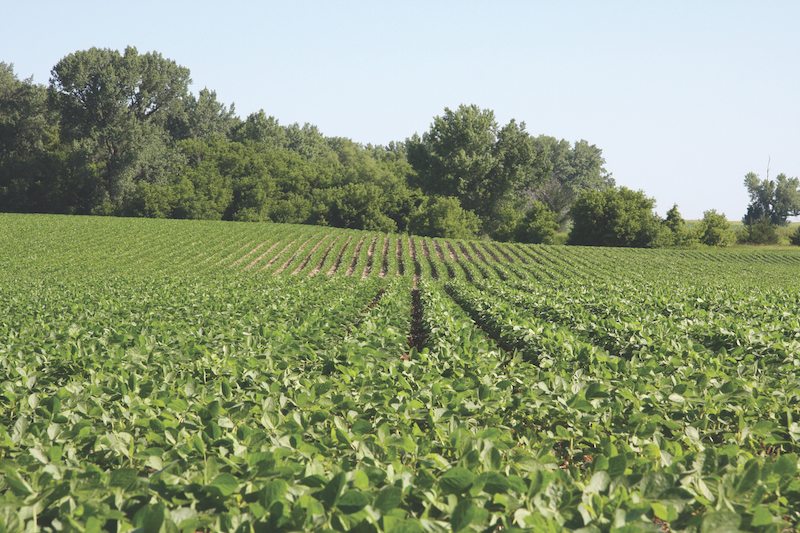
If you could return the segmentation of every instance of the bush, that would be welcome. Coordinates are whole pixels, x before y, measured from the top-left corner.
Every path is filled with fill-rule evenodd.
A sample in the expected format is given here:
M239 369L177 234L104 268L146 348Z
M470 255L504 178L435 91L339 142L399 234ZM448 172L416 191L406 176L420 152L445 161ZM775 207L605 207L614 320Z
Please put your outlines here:
M655 201L642 192L622 187L606 189L601 191L588 191L579 196L572 208L573 226L569 236L568 244L635 247L653 247L663 242L663 232L660 219L654 214Z
M488 220L486 220L483 229L493 240L502 241L511 241L516 239L516 232L525 215L524 211L520 207L509 202L499 206Z
M725 215L712 209L704 212L704 215L698 227L698 235L701 243L711 246L728 246L736 242L736 237Z
M751 244L777 244L779 240L778 227L765 217L760 219L753 220L748 223L744 224L740 237L740 241Z
M460 238L469 238L475 236L480 226L480 218L474 213L462 208L458 199L453 197L446 197L437 196L427 198L412 215L409 225L409 231L414 234L437 237Z
M800 246L800 226L798 226L796 230L791 234L789 239L791 244L794 245Z
M528 210L523 218L517 226L515 233L516 241L537 244L541 243L548 244L553 244L555 234L559 226L556 218L556 214L552 211L543 203L539 201L535 201Z
M663 223L664 231L662 236L660 236L660 243L664 246L671 246L686 247L696 243L696 236L686 224L676 205L675 205L667 212Z

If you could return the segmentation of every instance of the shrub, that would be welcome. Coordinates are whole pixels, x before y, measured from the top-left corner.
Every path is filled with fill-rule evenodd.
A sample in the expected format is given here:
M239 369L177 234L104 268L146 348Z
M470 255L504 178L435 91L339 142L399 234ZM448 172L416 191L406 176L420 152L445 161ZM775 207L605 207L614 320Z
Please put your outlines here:
M617 188L613 187L600 191L588 191L579 196L571 210L573 225L569 238L569 244L635 247L653 247L663 241L661 221L654 213L655 200L646 196L642 191L636 191L623 187Z
M731 229L730 224L724 214L718 212L712 209L704 212L704 215L698 227L699 239L701 243L711 246L728 246L736 242L736 238L735 233Z
M520 242L537 244L541 243L548 244L553 244L555 234L559 226L556 218L556 214L552 211L543 203L539 201L534 201L517 227L515 233L515 238Z
M800 246L800 226L798 226L796 230L791 234L789 239L791 244L794 245Z
M480 226L480 220L476 214L463 208L457 198L436 196L427 198L412 215L409 225L410 232L414 234L430 236L454 238L469 238L475 236Z
M778 227L767 218L760 218L762 219L753 220L748 223L744 224L742 232L740 236L740 241L752 244L777 244L779 240Z

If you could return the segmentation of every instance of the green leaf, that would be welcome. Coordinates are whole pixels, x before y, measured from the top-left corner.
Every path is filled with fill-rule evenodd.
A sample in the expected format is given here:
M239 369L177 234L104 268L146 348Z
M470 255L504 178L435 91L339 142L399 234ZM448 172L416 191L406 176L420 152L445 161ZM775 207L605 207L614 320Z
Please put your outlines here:
M378 494L373 505L377 509L382 513L386 513L391 510L400 506L402 499L402 490L399 488L392 485L381 490Z
M15 469L6 466L3 470L5 477L5 481L10 486L13 493L18 496L28 496L34 493L33 489L18 473Z
M782 477L793 477L797 471L797 463L798 459L797 454L792 453L781 455L774 464L773 470Z
M221 496L226 497L232 494L238 488L238 481L234 476L228 473L222 473L215 477L210 486L218 491Z
M323 504L326 509L332 508L340 496L345 484L346 478L344 473L339 473L332 478L321 491L319 491L313 496Z
M701 533L722 533L720 532L733 533L738 532L741 520L738 514L728 510L721 510L707 513L703 518L701 526Z
M596 382L591 382L587 387L585 392L585 396L587 400L598 398L608 397L608 390L605 386L600 383Z
M359 511L369 504L369 498L364 493L359 490L350 490L341 495L337 503L337 507L342 510L346 514L351 514Z
M478 513L476 508L469 499L462 499L457 504L451 516L451 521L450 521L453 532L458 532L469 526Z
M773 523L775 519L766 506L760 505L754 509L751 525L757 527L761 526L765 526Z
M288 484L283 479L275 479L266 483L261 489L259 499L261 505L265 508L269 508L270 505L275 502L281 500L288 490Z
M138 473L135 469L127 468L123 468L111 472L109 483L109 486L126 489L134 485L138 478Z
M751 458L746 465L744 470L735 487L738 494L744 494L753 488L759 482L759 465L757 460Z
M134 516L134 524L144 532L142 533L158 533L164 522L165 516L165 505L160 503L143 506Z
M612 479L624 475L627 465L627 460L625 455L618 455L610 458L609 461L608 472Z
M656 517L667 522L675 521L678 517L678 513L674 506L672 505L660 502L651 502L651 508Z
M442 489L446 493L459 494L465 492L472 484L474 482L475 476L471 471L462 467L454 467L449 470L440 478L439 483Z
M609 474L605 471L600 471L594 473L590 481L585 490L585 492L590 494L595 493L600 493L606 490L610 482L610 478Z
M490 494L506 493L510 488L510 482L506 476L497 472L489 472L482 475L483 481L483 490Z

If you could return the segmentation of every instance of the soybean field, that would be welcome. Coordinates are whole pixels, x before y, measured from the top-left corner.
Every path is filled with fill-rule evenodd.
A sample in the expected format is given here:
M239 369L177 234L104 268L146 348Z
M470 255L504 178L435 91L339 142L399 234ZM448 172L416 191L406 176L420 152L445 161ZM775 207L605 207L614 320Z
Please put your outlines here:
M0 531L420 531L664 532L795 531L800 527L800 250L655 250L550 246L445 239L300 225L0 214Z

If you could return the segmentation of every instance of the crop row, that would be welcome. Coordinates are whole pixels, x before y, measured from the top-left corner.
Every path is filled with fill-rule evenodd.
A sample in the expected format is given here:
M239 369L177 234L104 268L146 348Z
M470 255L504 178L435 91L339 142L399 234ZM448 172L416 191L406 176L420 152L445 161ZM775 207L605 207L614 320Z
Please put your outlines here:
M0 252L0 530L286 531L290 530L443 531L451 530L780 531L799 526L800 385L797 256L794 252L624 250L540 246L395 235L307 226L1 215Z

